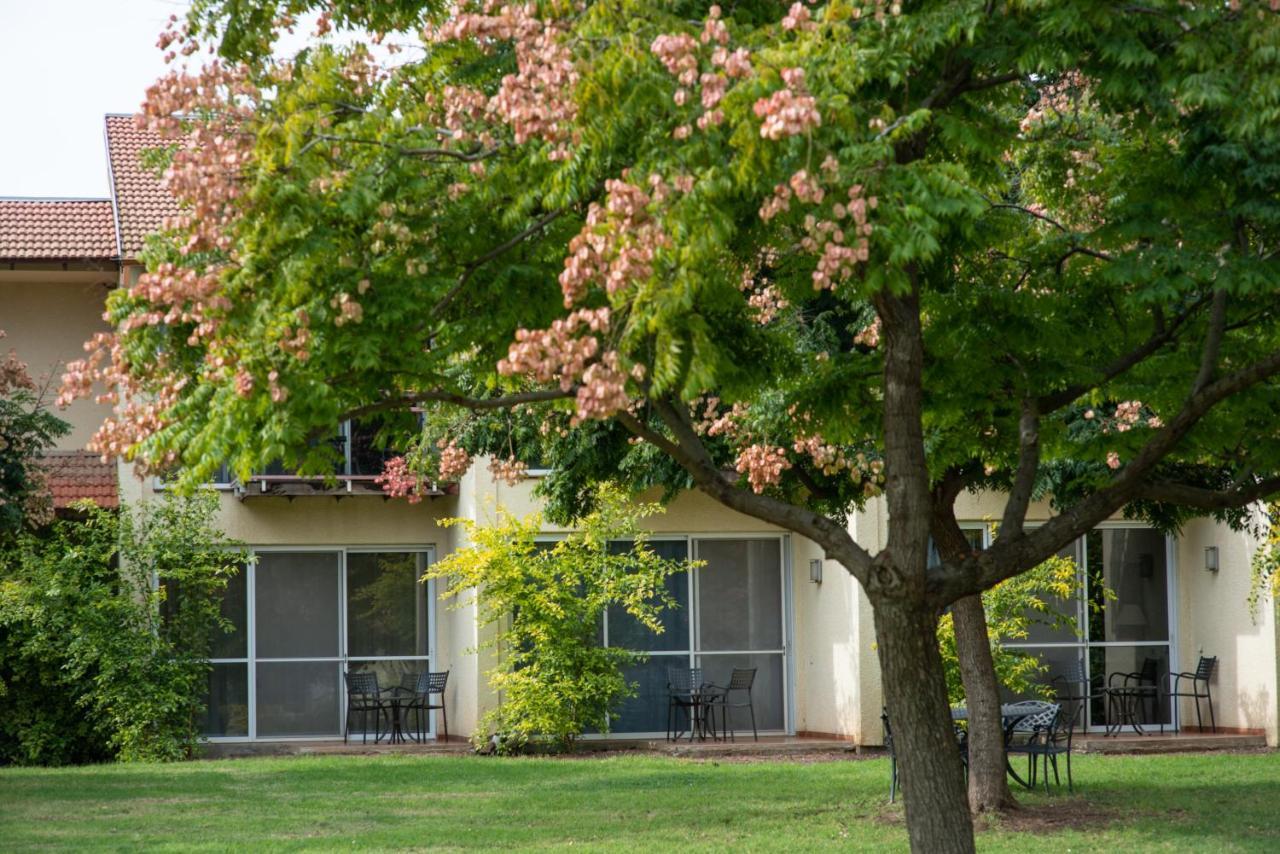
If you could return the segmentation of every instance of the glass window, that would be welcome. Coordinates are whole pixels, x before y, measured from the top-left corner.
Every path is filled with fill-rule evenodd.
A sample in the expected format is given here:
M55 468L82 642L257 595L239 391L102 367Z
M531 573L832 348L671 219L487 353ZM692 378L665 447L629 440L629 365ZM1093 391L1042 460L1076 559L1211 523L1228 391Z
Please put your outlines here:
M676 604L663 610L658 619L664 630L656 634L637 621L620 606L613 606L608 609L608 646L642 651L664 651L689 650L689 581L687 573L679 572L665 578L665 588ZM688 543L683 540L650 540L648 544L654 553L661 557L674 560L685 560L688 556ZM631 542L617 541L609 544L613 553L624 553L631 548Z
M625 701L611 719L611 730L616 733L642 733L665 732L668 725L668 668L689 668L689 659L687 655L653 655L646 661L624 668L623 675L627 682L637 685L638 695Z
M260 662L256 666L257 735L261 737L282 736L329 736L339 733L340 663L335 661L315 662Z
M248 663L217 663L212 665L206 697L207 708L201 724L202 735L213 737L242 737L248 735Z
M1100 589L1091 590L1096 612L1091 614L1090 639L1096 641L1168 641L1168 583L1164 535L1152 529L1097 529L1088 535L1091 570L1100 569L1103 583L1116 594L1114 599L1103 599Z
M706 682L720 686L728 686L734 669L756 669L749 696L754 709L757 730L780 730L784 728L785 714L785 697L783 673L783 656L779 654L701 654L698 658ZM750 711L746 708L730 709L730 722L739 735L745 730L750 732L751 722ZM747 692L735 691L728 696L730 704L745 703L748 697Z
M777 539L698 540L697 558L706 563L698 569L699 649L728 651L782 649L782 623L781 549Z
M1021 643L1076 643L1081 639L1078 633L1080 601L1078 597L1065 598L1057 596L1050 596L1045 598L1045 603L1055 614L1065 616L1070 622L1060 622L1057 617L1034 610L1028 610L1027 615L1030 622L1028 626L1028 637ZM1077 541L1058 552L1059 556L1070 558L1076 563L1078 577L1081 571L1079 555L1080 543Z
M339 576L340 554L336 552L265 552L258 555L255 583L255 608L256 654L258 658L308 658L335 657L339 656Z
M426 585L419 580L421 573L419 554L412 552L391 552L369 553L351 552L347 559L347 598L348 655L357 657L426 655L428 651L428 624Z

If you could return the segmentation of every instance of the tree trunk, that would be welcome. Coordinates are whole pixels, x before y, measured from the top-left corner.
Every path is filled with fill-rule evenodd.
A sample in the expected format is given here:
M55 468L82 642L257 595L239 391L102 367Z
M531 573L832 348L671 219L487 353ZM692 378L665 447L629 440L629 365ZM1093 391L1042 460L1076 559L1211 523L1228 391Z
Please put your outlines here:
M880 665L902 787L911 851L933 854L974 852L973 827L966 801L961 760L948 707L942 663L936 640L936 616L926 611L924 606L890 598L877 603L875 619Z
M968 711L969 807L975 815L984 812L1014 809L1019 807L1008 786L1003 725L1000 710L999 688L990 647L987 624L980 596L972 595L957 600L952 606L957 651Z

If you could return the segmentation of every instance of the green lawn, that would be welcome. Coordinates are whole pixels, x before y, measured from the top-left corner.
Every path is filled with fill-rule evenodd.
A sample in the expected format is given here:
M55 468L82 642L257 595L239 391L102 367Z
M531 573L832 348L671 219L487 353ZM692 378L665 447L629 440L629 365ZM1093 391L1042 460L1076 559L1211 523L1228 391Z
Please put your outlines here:
M760 850L832 849L901 850L906 846L900 808L886 806L888 763L883 759L805 763L697 761L636 755L574 760L446 756L306 757L59 769L0 769L0 849L154 847L159 849L482 847L546 848L572 845L575 850L648 851L674 848ZM1022 833L1005 825L980 832L979 848L993 851L1280 850L1280 753L1137 757L1079 756L1080 794L1023 795L1029 808Z

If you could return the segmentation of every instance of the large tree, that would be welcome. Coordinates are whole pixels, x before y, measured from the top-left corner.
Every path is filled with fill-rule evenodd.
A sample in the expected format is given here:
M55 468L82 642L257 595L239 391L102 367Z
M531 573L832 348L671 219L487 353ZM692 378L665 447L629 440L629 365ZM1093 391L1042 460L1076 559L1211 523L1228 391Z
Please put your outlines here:
M1277 293L1279 24L1271 4L1055 0L883 3L543 2L523 5L201 0L161 41L190 55L207 38L221 56L198 73L169 75L149 93L145 119L175 141L165 177L187 212L151 250L149 274L110 300L119 331L68 375L68 394L99 378L119 395L119 411L99 435L99 447L151 466L180 464L194 483L228 460L242 476L272 460L319 472L333 461L324 437L342 417L375 419L389 441L412 445L385 478L390 491L412 496L422 478L449 478L484 450L501 474L519 474L518 451L537 446L556 472L542 484L553 510L589 503L591 483L620 475L634 486L693 487L731 508L807 536L858 580L873 605L887 704L896 729L911 841L916 850L972 850L973 840L934 633L940 613L953 605L972 706L996 727L979 592L1035 566L1120 510L1172 525L1191 512L1230 513L1280 486ZM271 58L275 36L306 11L320 11L316 31L352 26L377 33L386 50L316 44L287 63ZM1008 492L997 540L975 553L955 524L956 497L981 488ZM874 555L850 537L847 514L882 494L890 515L887 546ZM999 738L976 732L975 777L1000 781ZM1024 526L1035 490L1050 489L1059 512L1045 525Z

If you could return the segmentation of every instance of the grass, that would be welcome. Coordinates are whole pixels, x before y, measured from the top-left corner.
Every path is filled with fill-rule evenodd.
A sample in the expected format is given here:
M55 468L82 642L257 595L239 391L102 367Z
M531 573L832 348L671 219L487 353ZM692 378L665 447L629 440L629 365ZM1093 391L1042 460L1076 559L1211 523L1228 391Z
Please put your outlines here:
M900 808L886 805L888 765L884 759L811 762L704 761L624 754L578 760L384 755L244 759L168 765L120 765L57 769L0 769L0 847L7 851L36 848L197 850L321 848L559 848L632 852L681 848L745 850L903 850L906 844ZM1021 794L1027 815L979 832L980 851L1273 851L1280 848L1280 753L1081 757L1076 764L1078 794Z

